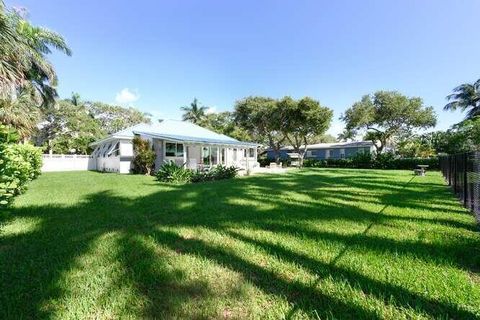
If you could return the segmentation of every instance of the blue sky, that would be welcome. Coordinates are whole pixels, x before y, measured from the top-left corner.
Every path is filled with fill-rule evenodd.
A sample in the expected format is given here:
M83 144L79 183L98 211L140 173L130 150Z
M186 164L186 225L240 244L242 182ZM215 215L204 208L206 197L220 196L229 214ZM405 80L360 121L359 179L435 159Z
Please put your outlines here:
M55 54L50 57L59 75L59 92L62 97L70 96L71 91L79 92L84 99L113 103L117 100L151 113L156 117L178 119L181 115L179 107L189 104L194 97L218 111L232 110L235 101L249 95L312 97L335 110L335 121L329 132L337 135L343 127L337 117L363 95L379 90L397 90L407 95L422 97L427 105L434 106L439 116L438 129L444 129L464 118L461 114L442 111L446 96L457 84L474 81L480 77L480 42L478 38L478 16L480 12L480 1L407 0L403 1L213 1L206 0L164 1L121 1L7 0L7 5L27 7L33 23L51 28L65 36L74 53L71 58Z

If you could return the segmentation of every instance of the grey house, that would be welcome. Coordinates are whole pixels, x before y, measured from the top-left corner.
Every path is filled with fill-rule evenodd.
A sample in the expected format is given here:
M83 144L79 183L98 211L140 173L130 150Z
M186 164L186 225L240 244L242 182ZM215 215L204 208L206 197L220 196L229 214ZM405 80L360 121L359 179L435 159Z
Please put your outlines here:
M370 141L360 141L358 142L349 142L327 143L312 144L307 146L307 151L305 155L305 159L316 159L320 160L327 159L340 159L353 157L356 153L367 152L371 153L375 151L375 145ZM293 147L289 146L281 149L279 153L281 159L288 159L288 153L294 152ZM275 159L275 154L272 149L267 149L267 158L271 159Z

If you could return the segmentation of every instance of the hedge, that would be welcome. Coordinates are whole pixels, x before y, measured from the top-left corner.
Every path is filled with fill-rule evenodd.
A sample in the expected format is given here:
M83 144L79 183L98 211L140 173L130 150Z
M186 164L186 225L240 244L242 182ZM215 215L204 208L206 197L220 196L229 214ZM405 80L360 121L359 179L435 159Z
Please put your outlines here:
M29 144L14 144L0 143L0 206L7 206L13 199L13 197L23 192L26 188L28 182L38 177L41 171L42 161L41 150Z
M415 169L417 165L428 165L430 170L439 170L439 161L437 157L433 158L405 158L381 159L373 159L367 162L359 162L352 158L346 159L327 159L323 160L309 159L304 159L304 167L325 167L348 168L361 168L384 169L404 169L411 170Z

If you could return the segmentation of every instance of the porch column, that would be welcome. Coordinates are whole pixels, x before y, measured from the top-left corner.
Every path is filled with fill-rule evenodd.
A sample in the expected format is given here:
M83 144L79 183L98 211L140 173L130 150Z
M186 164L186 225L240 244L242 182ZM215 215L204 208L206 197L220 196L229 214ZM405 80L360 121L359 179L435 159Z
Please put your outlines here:
M188 161L188 157L187 153L188 147L185 143L183 146L184 146L183 159L184 167L187 168L189 167Z

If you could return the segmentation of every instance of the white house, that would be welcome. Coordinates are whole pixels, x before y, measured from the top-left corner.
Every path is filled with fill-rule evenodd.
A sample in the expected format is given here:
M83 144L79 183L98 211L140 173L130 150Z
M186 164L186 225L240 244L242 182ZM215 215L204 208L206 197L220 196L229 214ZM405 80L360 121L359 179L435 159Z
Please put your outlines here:
M134 156L132 139L136 136L149 140L156 154L155 169L159 168L165 161L173 161L178 164L193 169L201 168L220 164L228 166L233 165L243 169L252 169L258 166L257 157L257 143L243 142L225 135L219 134L189 122L173 120L165 120L159 123L149 124L139 124L113 134L106 138L91 144L95 148L92 154L96 170L112 172L129 173L131 169Z

